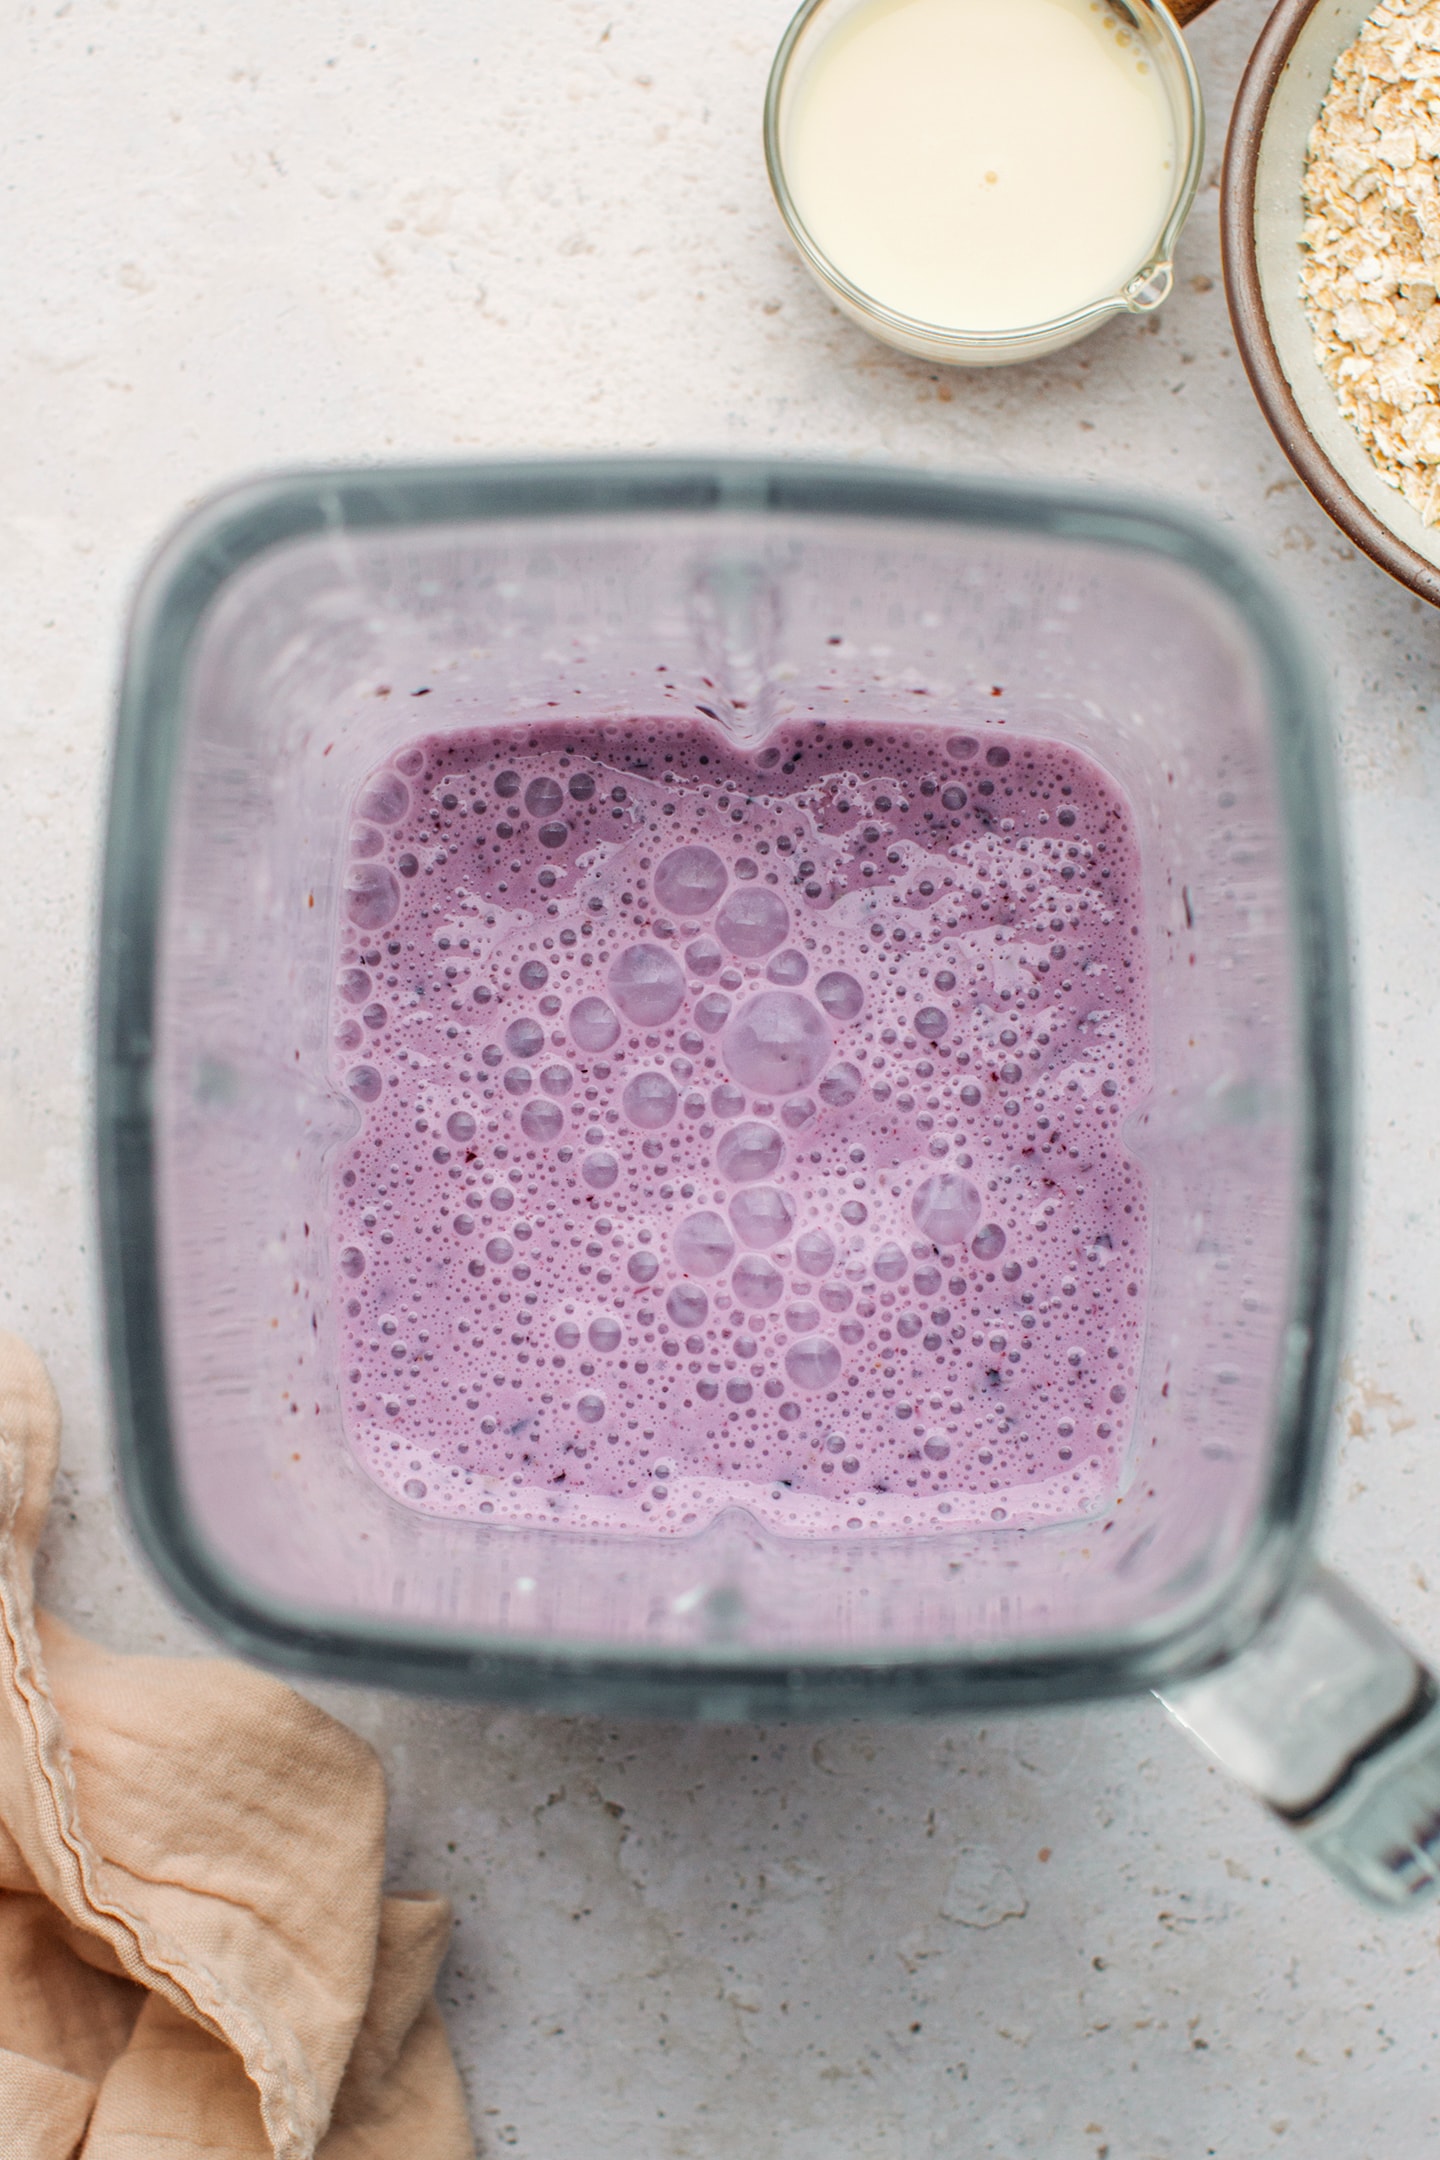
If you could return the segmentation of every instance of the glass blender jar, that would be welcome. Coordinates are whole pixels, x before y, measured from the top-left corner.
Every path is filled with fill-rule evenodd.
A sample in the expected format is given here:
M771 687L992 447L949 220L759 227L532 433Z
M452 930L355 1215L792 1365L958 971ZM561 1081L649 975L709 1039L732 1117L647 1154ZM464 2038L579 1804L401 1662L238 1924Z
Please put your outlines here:
M1223 536L1173 511L1102 494L854 468L720 460L569 461L286 474L236 487L197 511L161 550L137 598L121 695L102 921L98 1142L108 1336L123 1480L141 1541L176 1596L238 1651L293 1670L555 1710L741 1719L937 1714L1152 1689L1367 1896L1396 1904L1433 1882L1440 1764L1428 1674L1309 1553L1337 1344L1345 1241L1349 1104L1341 879L1325 732L1303 653L1263 581ZM1153 1086L1125 1135L1149 1189L1152 1264L1132 1444L1106 1505L1071 1521L974 1523L915 1536L786 1537L734 1506L686 1537L450 1519L397 1503L361 1469L344 1438L323 1187L355 1114L330 1075L330 993L352 804L367 775L417 735L528 723L560 702L572 721L621 721L649 710L659 662L677 703L751 748L797 717L988 727L1002 690L1009 743L1030 735L1084 753L1122 790L1136 823L1150 992Z

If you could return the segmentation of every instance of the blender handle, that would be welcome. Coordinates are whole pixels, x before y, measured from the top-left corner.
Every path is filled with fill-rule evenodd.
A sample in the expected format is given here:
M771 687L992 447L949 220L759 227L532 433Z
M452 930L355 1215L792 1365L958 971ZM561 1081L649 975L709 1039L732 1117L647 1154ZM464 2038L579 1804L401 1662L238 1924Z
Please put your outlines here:
M1340 1880L1373 1904L1392 1909L1407 1907L1440 1887L1440 1693L1431 1674L1381 1619L1332 1573L1316 1564L1297 1592L1239 1657L1212 1672L1158 1692L1161 1702L1196 1741L1263 1801Z

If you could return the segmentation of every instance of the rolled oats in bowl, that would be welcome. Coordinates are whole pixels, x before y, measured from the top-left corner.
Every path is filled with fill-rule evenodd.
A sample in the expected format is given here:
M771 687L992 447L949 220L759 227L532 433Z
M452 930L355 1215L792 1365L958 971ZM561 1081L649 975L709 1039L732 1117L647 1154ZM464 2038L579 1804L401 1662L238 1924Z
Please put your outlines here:
M1440 221L1440 0L1377 6L1339 61L1309 143L1305 174L1302 286L1319 362L1346 416L1382 477L1402 493L1427 526L1440 523Z

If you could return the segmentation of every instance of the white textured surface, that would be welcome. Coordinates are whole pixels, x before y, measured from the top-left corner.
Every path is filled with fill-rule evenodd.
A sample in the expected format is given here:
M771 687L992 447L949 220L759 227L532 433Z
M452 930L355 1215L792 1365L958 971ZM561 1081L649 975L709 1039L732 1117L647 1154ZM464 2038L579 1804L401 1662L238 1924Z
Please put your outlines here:
M242 9L72 0L9 10L0 32L0 621L0 848L7 932L0 953L0 1308L49 1358L67 1412L66 1473L47 1548L46 1595L74 1621L125 1647L192 1646L143 1573L113 1505L99 1359L87 1155L91 919L111 691L125 599L152 541L188 500L239 471L278 462L574 447L738 447L1142 483L1234 521L1294 596L1333 680L1351 842L1366 1083L1360 1252L1325 1549L1412 1636L1440 1655L1440 1468L1435 1461L1440 1207L1436 709L1440 622L1353 555L1291 476L1243 384L1219 291L1213 166L1165 310L1023 371L951 377L889 354L835 316L791 258L768 199L758 145L759 100L788 2L394 0L381 9L255 0ZM486 2155L654 2160L1250 2159L1421 2160L1440 2122L1438 1922L1379 1923L1349 1904L1144 1703L971 1726L704 1731L519 1718L324 1691L384 1751L393 1781L396 1880L448 1888L461 1918L443 1992ZM1216 141L1264 0L1228 0L1193 31Z

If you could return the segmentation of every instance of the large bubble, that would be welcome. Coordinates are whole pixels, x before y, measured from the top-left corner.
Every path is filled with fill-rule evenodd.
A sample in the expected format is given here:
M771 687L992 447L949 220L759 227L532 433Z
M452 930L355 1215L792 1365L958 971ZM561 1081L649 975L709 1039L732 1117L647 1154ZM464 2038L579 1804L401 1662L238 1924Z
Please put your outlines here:
M861 1077L855 1065L841 1063L827 1073L820 1083L817 1091L825 1104L833 1108L844 1107L854 1101L861 1088Z
M831 971L820 977L815 987L815 994L826 1013L837 1022L848 1022L858 1016L863 1006L864 998L861 986L853 976L843 971Z
M675 1286L668 1294L665 1308L668 1316L677 1327L692 1329L702 1326L709 1314L709 1299L706 1293L695 1284L684 1283Z
M601 1149L586 1154L581 1166L581 1174L587 1185L596 1190L606 1190L615 1183L619 1173L619 1165L615 1156L607 1150Z
M378 1100L383 1091L383 1083L381 1075L374 1067L361 1064L351 1069L347 1076L347 1087L359 1102L370 1103Z
M986 1262L997 1258L1004 1251L1007 1240L1003 1228L993 1222L982 1226L972 1240L971 1249L976 1258Z
M356 806L356 816L376 824L393 825L403 816L410 803L410 789L398 775L389 771L382 771L369 781L360 796Z
M505 1031L505 1046L514 1056L527 1059L533 1057L544 1047L544 1032L536 1021L523 1017L512 1022Z
M732 1127L723 1134L717 1145L716 1160L722 1175L733 1183L752 1183L770 1177L784 1158L784 1144L780 1135L773 1127L748 1120Z
M590 1323L587 1333L590 1346L603 1353L611 1353L618 1347L622 1338L622 1328L612 1316L599 1316Z
M741 1243L750 1249L763 1250L771 1248L787 1237L795 1222L795 1207L788 1195L774 1186L746 1187L735 1195L728 1206L731 1222Z
M731 1001L723 992L709 991L700 997L694 1009L694 1017L697 1025L707 1033L713 1033L723 1026L730 1013Z
M347 917L357 928L372 932L388 925L398 913L400 902L400 887L394 873L383 864L371 861L351 864L345 882L345 900Z
M703 979L716 974L723 963L723 953L717 941L706 934L693 940L685 948L684 957L686 965L691 973Z
M674 1117L678 1098L676 1088L664 1074L652 1070L636 1074L627 1084L621 1098L622 1108L629 1121L641 1130L654 1131L665 1127Z
M615 1014L602 998L592 995L580 999L571 1010L569 1017L569 1031L578 1048L587 1053L597 1053L609 1049L620 1036L620 1024Z
M632 1281L644 1285L653 1281L659 1270L659 1259L652 1253L646 1250L639 1250L631 1254L627 1262L627 1273Z
M653 889L656 906L683 918L694 918L707 913L720 900L728 882L728 873L720 855L705 845L693 844L675 848L662 858L654 873Z
M836 1249L832 1238L822 1229L815 1228L805 1231L796 1242L795 1251L796 1264L806 1274L816 1277L825 1275L835 1263Z
M882 1245L876 1253L873 1262L874 1273L880 1281L891 1283L900 1280L907 1271L908 1262L904 1253L897 1244L890 1242Z
M792 1094L810 1086L823 1069L832 1047L829 1029L821 1013L811 1000L793 989L766 990L744 1001L728 1023L721 1044L727 1071L738 1084L770 1095Z
M791 946L776 954L768 963L765 972L768 980L783 987L793 988L804 982L809 972L809 963L804 954Z
M659 1026L673 1017L683 1000L685 989L684 977L674 958L658 946L641 944L629 947L620 953L608 971L608 987L623 1016L635 1025L647 1027Z
M937 1246L954 1248L965 1240L978 1222L981 1208L981 1196L974 1182L959 1173L943 1172L927 1177L912 1197L912 1215L920 1231Z
M734 1239L725 1221L713 1211L703 1210L688 1216L677 1225L672 1237L672 1248L676 1264L688 1275L708 1279L720 1273L729 1263L735 1251Z
M528 1138L547 1143L556 1139L564 1126L564 1114L554 1102L536 1099L527 1103L520 1117L521 1129Z
M839 1376L842 1365L841 1353L834 1343L818 1335L804 1336L790 1345L785 1354L784 1363L786 1372L793 1385L802 1390L814 1391L832 1385Z
M563 790L557 781L549 777L536 777L529 782L524 791L524 806L529 815L537 819L551 817L561 808L564 799Z
M779 946L789 929L789 911L781 897L766 885L754 885L731 890L716 917L715 931L724 947L737 958L761 959Z
M738 1262L731 1276L731 1288L736 1301L745 1309L762 1310L777 1304L783 1289L783 1279L779 1271L770 1261L759 1254L752 1253L745 1256Z

